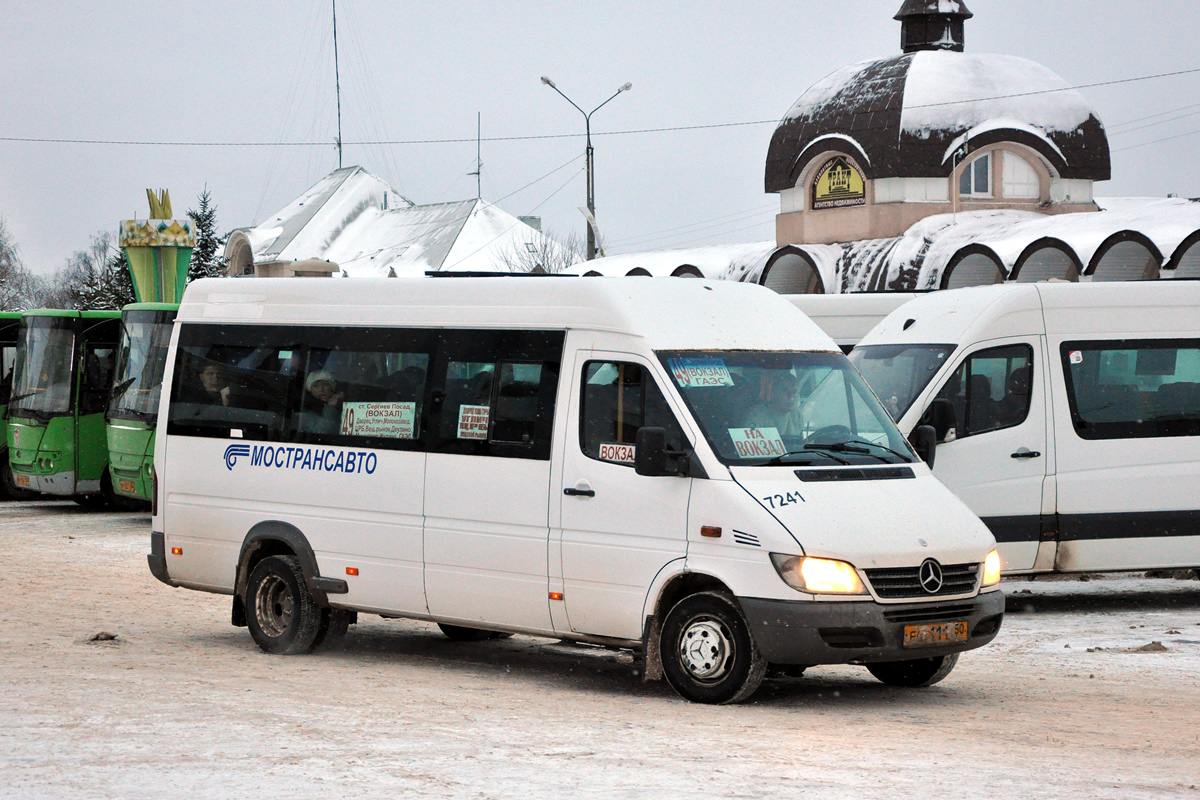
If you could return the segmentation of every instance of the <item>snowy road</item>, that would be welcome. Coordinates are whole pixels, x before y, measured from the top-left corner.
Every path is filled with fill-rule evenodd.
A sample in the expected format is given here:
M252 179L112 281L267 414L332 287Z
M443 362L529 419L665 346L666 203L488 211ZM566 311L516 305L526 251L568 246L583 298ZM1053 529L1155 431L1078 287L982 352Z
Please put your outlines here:
M677 698L665 683L641 684L632 675L629 655L523 637L469 644L450 642L431 625L364 616L338 652L305 657L270 657L259 652L244 629L230 627L228 598L169 588L155 581L146 568L148 516L88 513L71 504L34 503L0 505L0 798L230 798L237 797L624 798L957 798L1200 797L1200 582L1113 576L1089 581L1006 582L1010 612L996 643L966 655L946 682L922 691L890 689L856 667L814 668L803 679L769 682L746 706L696 707ZM118 635L114 642L88 642L101 630Z

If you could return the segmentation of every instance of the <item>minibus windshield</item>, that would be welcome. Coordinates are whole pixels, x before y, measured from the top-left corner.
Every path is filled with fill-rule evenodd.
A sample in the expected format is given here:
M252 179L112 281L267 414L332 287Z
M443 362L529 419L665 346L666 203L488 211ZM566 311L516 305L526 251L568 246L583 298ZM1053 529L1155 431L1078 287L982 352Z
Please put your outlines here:
M688 351L658 354L717 456L726 464L743 466L796 465L855 465L909 463L917 458L862 378L842 354L827 353L735 351L704 352Z
M124 417L152 421L156 418L173 321L148 315L149 319L140 319L130 314L123 326L111 401L108 409L110 417L120 418Z
M69 318L33 317L22 328L19 335L18 346L21 356L16 365L8 412L12 415L23 412L36 416L69 414L72 409L72 366L74 362L74 320Z
M884 407L894 420L900 420L916 399L946 362L955 349L954 345L869 345L856 347L848 357L883 403Z

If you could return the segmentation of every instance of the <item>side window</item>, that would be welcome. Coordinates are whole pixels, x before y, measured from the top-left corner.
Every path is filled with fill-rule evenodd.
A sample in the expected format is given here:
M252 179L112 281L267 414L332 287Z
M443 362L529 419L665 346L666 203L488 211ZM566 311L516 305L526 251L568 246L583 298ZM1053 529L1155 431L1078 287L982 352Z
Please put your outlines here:
M1076 434L1085 439L1118 439L1200 435L1200 340L1140 340L1111 342L1066 342L1061 347L1070 410Z
M93 414L102 412L106 409L109 390L112 384L112 376L115 359L116 349L112 343L99 344L93 343L83 347L83 359L81 378L80 414Z
M407 352L390 349L388 340L404 332L380 332L374 336L358 336L374 340L379 349L350 349L363 344L350 342L348 347L313 346L284 356L303 365L303 378L298 403L293 405L292 427L298 441L351 446L367 446L386 449L408 449L425 434L422 414L429 360L429 352ZM345 339L349 332L340 332L339 337Z
M261 345L238 345L206 341L197 325L183 328L177 354L171 399L168 433L185 435L227 437L232 430L240 430L244 439L261 441L279 441L283 439L293 379L288 369L294 349Z
M684 450L685 439L681 428L652 376L640 365L623 362L590 361L584 365L580 415L580 445L584 454L593 459L633 466L637 433L643 427L660 427L666 429L668 450Z
M446 331L441 334L440 354L432 395L433 452L549 460L555 400L564 336L562 332L532 331Z
M1025 421L1030 410L1033 373L1033 351L1029 345L1013 345L983 350L972 354L948 380L937 397L949 400L954 404L958 438L1014 427Z

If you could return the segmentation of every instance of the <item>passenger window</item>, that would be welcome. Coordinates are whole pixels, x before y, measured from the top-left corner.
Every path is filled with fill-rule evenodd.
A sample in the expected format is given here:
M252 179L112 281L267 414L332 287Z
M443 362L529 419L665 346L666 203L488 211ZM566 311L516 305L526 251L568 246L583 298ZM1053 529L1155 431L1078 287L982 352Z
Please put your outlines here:
M580 446L585 455L594 459L633 467L637 433L643 427L660 427L666 429L668 450L683 451L685 442L683 431L653 379L641 366L633 363L592 361L586 363L583 372L583 387L580 414Z
M436 418L436 433L432 447L435 452L548 460L563 338L562 332L518 331L445 331L442 335L445 358L441 379L434 384L432 412Z
M293 425L299 440L330 444L360 445L366 443L376 447L399 448L402 442L420 439L423 431L421 417L430 354L417 352L393 352L322 347L307 349L300 358L304 363L303 389Z
M1200 340L1141 340L1113 342L1066 342L1061 348L1071 414L1076 433L1083 439L1113 439L1200 435Z
M950 377L937 397L951 401L955 408L956 434L958 438L999 430L1020 425L1027 418L1031 404L1033 372L1033 351L1029 345L1013 345L980 351L971 355Z
M198 344L179 347L175 371L169 422L170 432L201 436L228 436L231 430L240 429L245 439L277 441L282 439L292 376L286 368L291 365L290 351L264 346L236 346L221 344Z

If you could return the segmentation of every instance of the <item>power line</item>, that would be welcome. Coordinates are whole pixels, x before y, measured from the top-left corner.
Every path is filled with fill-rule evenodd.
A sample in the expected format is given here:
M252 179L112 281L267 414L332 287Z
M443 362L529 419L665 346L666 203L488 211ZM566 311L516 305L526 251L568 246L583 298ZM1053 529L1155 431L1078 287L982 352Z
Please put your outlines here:
M1200 134L1200 129L1190 131L1176 135L1153 140L1112 150L1112 152L1120 152L1143 147L1164 142L1192 136Z

